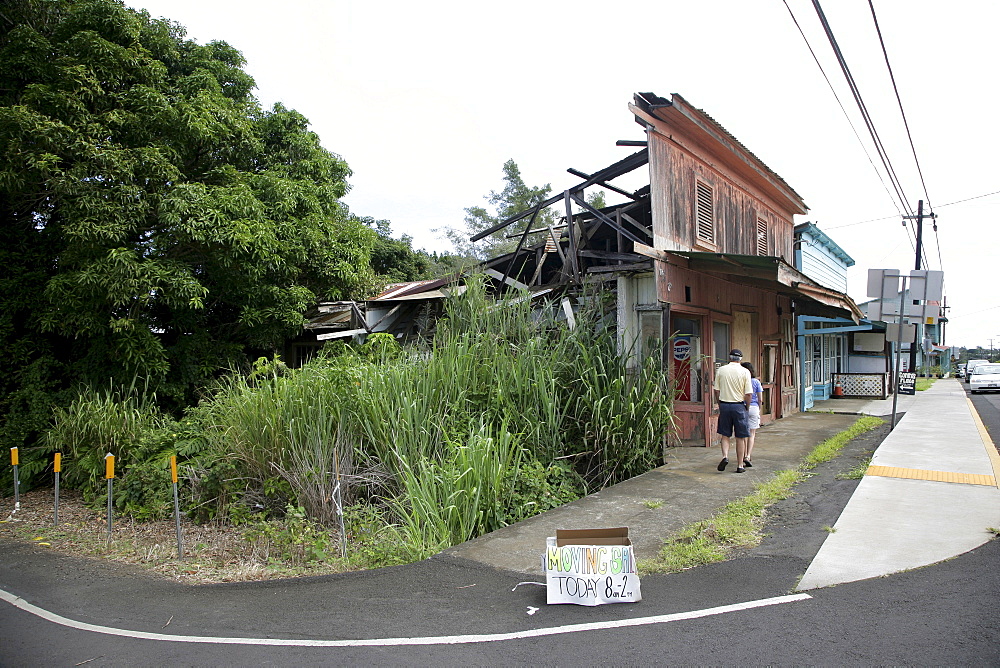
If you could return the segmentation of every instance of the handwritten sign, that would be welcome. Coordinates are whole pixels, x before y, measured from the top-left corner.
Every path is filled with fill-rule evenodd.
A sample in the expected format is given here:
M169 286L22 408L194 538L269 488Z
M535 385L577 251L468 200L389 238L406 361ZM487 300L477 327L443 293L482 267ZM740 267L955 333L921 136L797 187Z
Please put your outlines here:
M899 372L898 377L898 394L915 395L915 391L916 373Z
M546 575L547 593L547 603L552 604L566 603L593 606L609 603L641 601L640 585L632 545L556 545L556 538L548 538L543 564Z

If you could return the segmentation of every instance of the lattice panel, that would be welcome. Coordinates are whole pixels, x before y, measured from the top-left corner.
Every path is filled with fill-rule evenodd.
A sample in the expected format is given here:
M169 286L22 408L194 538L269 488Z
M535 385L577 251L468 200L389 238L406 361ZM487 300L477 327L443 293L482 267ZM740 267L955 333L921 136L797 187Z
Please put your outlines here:
M834 382L839 380L843 389L844 395L851 396L872 396L883 397L883 380L884 376L880 374L852 374L848 375L844 374L836 374Z

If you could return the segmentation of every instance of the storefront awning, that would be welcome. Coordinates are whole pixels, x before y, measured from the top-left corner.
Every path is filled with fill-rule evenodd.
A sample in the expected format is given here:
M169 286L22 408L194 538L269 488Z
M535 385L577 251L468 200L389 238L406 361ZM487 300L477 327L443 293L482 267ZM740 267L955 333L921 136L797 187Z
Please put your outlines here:
M822 286L778 257L704 252L662 251L636 244L635 252L692 270L716 275L733 282L765 290L771 290L795 300L795 314L829 317L850 318L856 325L865 317L850 296L832 289Z

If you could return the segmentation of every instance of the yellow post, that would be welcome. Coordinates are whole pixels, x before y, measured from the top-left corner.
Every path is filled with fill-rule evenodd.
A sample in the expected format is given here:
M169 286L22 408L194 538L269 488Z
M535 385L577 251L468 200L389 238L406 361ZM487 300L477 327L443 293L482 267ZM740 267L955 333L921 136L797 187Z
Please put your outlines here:
M14 486L15 506L15 513L19 508L19 475L18 468L19 460L17 447L11 447L11 462L13 469Z
M177 540L178 558L183 559L184 555L183 550L181 526L179 506L178 487L178 479L176 457L175 455L170 457L170 461L174 507Z
M58 512L59 506L61 463L61 453L58 452L54 454L54 524L58 526L59 522Z
M114 468L114 462L115 458L113 454L109 453L105 456L106 468L107 490L107 539L109 543L112 535L113 518L113 490Z
M61 473L61 453L56 452L54 456L54 473Z

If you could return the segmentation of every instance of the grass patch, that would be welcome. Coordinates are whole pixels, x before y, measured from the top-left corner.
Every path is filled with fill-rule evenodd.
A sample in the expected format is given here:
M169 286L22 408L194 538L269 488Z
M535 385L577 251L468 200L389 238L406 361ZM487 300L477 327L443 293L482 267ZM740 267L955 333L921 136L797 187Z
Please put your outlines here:
M883 424L885 420L871 416L862 416L850 428L821 443L808 455L804 459L800 467L804 470L812 469L817 465L834 459L845 445L858 436Z
M754 547L760 544L763 536L764 515L767 507L790 496L796 484L810 475L809 471L817 465L833 459L849 441L885 423L882 419L864 415L848 429L816 446L803 460L797 468L778 472L768 481L755 485L755 491L751 495L731 502L711 518L688 525L666 543L657 558L639 561L639 574L670 573L725 560L733 550Z
M921 377L916 379L915 386L916 391L923 391L929 389L937 379L935 378L929 378Z
M863 478L867 471L871 463L874 453L870 452L859 464L849 471L837 474L836 477L839 480L859 480Z

